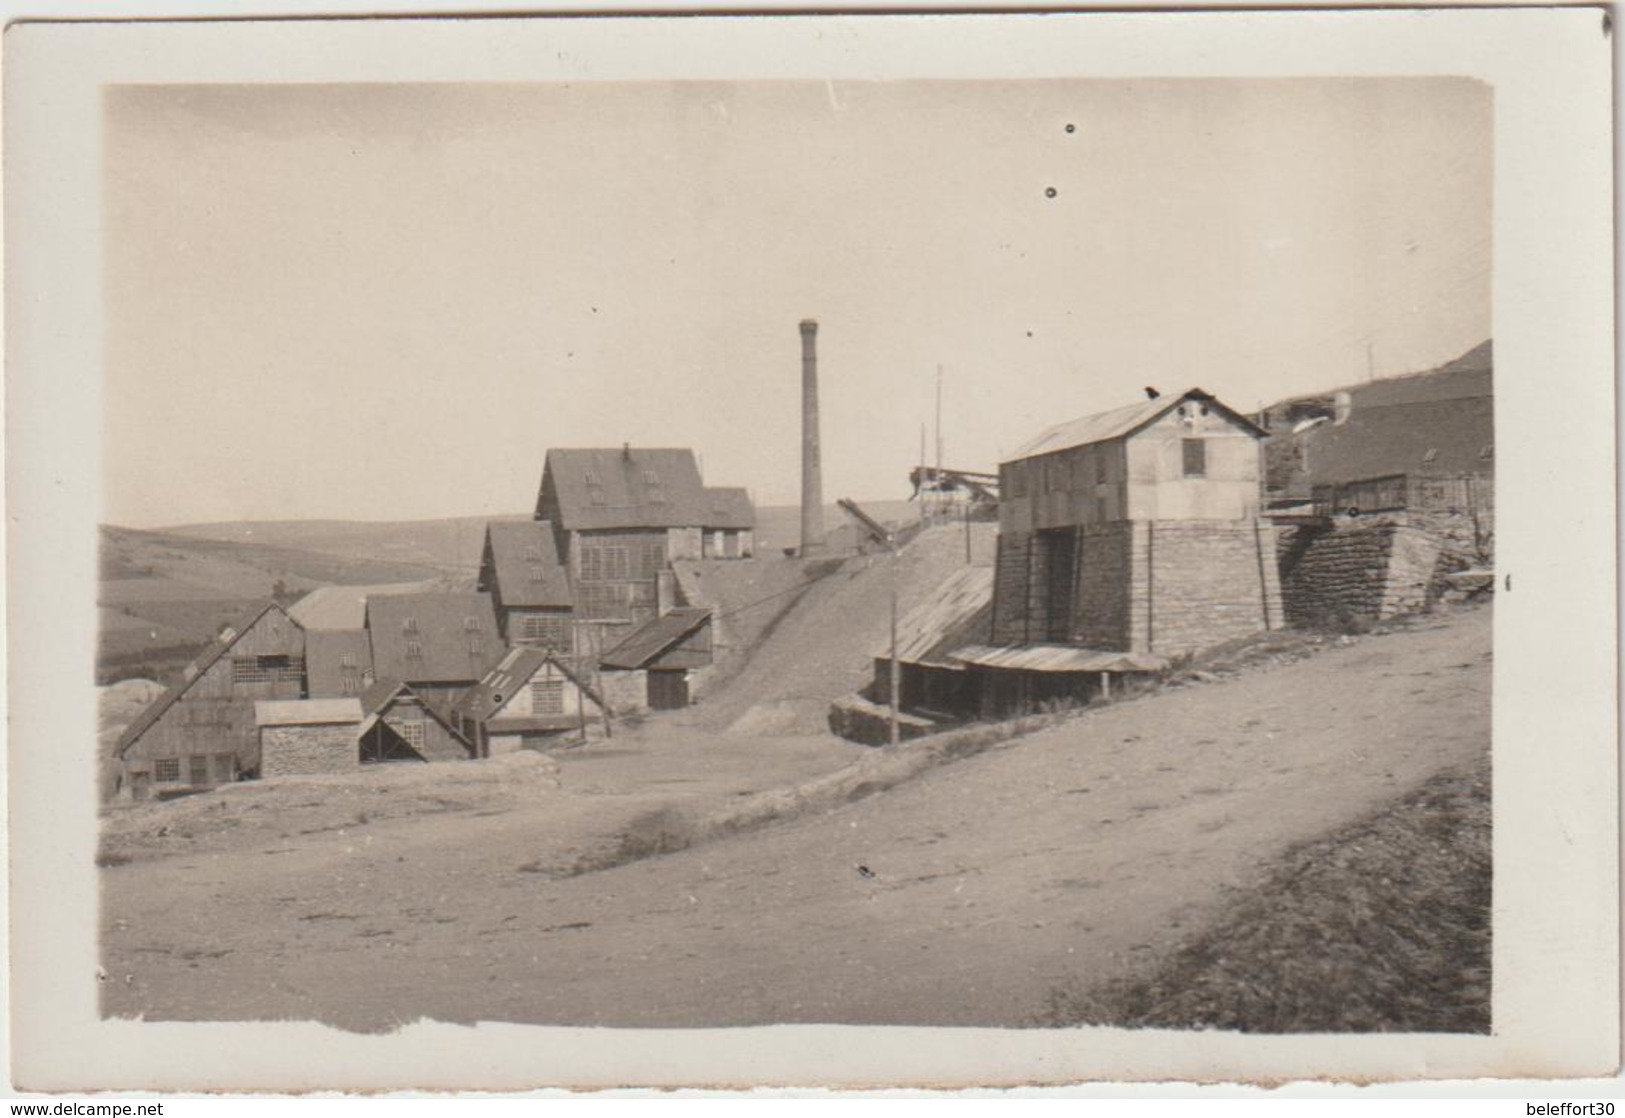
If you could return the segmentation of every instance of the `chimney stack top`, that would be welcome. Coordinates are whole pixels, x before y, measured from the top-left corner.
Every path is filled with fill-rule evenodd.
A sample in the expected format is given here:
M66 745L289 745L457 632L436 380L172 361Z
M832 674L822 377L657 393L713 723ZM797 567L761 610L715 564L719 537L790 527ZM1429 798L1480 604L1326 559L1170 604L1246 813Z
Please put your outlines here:
M817 320L812 318L802 319L799 325L801 332L805 334L810 334L816 332L818 325Z

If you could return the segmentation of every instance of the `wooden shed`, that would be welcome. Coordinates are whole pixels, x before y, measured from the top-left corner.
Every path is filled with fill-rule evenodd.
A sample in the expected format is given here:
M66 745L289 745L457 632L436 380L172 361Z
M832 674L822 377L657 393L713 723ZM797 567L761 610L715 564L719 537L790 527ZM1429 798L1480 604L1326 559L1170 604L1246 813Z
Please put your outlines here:
M518 647L509 652L490 672L455 702L450 716L460 735L471 743L475 756L484 757L583 740L602 729L605 707L599 696L548 650Z
M691 674L713 664L712 612L706 608L677 607L637 628L599 660L606 693L614 689L611 701L619 714L628 704L656 709L682 709L691 701Z
M360 698L363 720L358 732L360 762L364 764L397 761L442 761L465 760L476 755L473 746L448 718L424 701L405 682L382 680L372 685Z
M164 692L124 732L117 747L122 793L135 799L200 790L260 773L260 742L254 704L263 700L294 700L305 696L306 632L278 604L267 604L239 629L228 629L214 648L187 668L182 682Z

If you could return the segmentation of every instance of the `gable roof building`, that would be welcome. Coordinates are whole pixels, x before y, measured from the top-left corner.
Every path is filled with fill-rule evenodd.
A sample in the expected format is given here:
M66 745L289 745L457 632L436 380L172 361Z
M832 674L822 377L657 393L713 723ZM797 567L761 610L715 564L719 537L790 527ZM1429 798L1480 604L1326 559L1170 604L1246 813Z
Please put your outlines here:
M306 654L307 692L311 699L359 696L374 679L370 635L366 630L358 628L353 630L315 630L307 633Z
M259 771L259 742L253 707L258 700L297 700L304 696L306 633L277 603L267 603L243 624L227 631L215 646L187 667L183 681L163 692L125 729L116 747L124 790L134 798L211 786Z
M549 651L535 648L515 648L451 705L451 718L480 757L505 753L582 730L602 720L603 700Z
M289 608L289 615L308 631L333 630L357 631L364 627L367 598L389 594L420 593L433 591L438 583L432 579L419 582L364 585L339 585L319 587L309 592Z
M370 634L375 677L401 680L420 688L424 686L458 687L471 685L505 654L490 594L474 592L447 592L369 597L367 604L367 627Z
M741 489L709 489L703 484L692 449L682 448L626 448L551 449L547 453L535 516L537 520L549 520L564 532L624 529L696 528L722 530L750 530L754 525L754 511Z
M478 589L492 593L496 609L529 608L570 609L573 602L567 567L560 554L557 537L550 521L491 522L487 526Z

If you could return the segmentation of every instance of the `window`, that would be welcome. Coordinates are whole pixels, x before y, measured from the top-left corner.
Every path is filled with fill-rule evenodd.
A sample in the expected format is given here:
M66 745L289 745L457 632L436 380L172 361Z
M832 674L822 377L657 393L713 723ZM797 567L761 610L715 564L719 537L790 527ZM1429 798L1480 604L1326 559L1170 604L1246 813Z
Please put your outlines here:
M643 473L643 479L645 484L651 486L659 486L661 482L657 472L653 470L645 470Z
M403 719L398 721L392 720L386 720L390 726L408 745L417 750L421 751L425 744L425 729L422 720L407 720Z
M1488 460L1493 458L1493 444L1489 444L1482 447L1479 454L1480 460Z
M154 765L154 780L159 783L180 783L180 762L178 758L164 758L155 760Z
M1422 460L1425 463L1431 463L1436 460L1438 453L1437 448L1429 448L1425 453Z
M463 619L463 630L466 632L478 632L482 629L478 617L469 616Z
M423 655L423 647L420 641L407 641L405 653L407 658L412 659L422 659Z
M1019 498L1028 496L1026 462L1011 463L1007 468L1008 472L1008 488L1010 496Z
M188 758L188 773L189 783L196 785L209 784L209 758L205 755L193 755Z
M540 715L551 714L555 715L564 713L562 680L542 680L531 683L533 713Z
M418 622L415 616L408 616L402 620L402 630L405 632L414 633L419 631L419 627Z
M304 673L304 658L282 655L232 657L232 682L239 683L302 681Z
M522 615L519 628L519 640L526 643L559 649L567 649L569 645L570 618L563 615L549 615L528 614Z
M632 577L630 551L626 546L600 545L584 547L581 562L581 577L583 581L605 581L624 580Z
M484 650L483 640L480 637L476 636L470 639L469 644L469 651L471 655L478 656L482 654Z
M212 756L214 783L230 783L234 781L236 776L236 758L234 753L220 753Z
M526 561L532 563L542 563L543 557L541 548L536 546L530 546L525 549Z
M355 668L357 664L355 653L342 653L339 662L341 668Z
M606 500L605 495L602 489L594 487L589 490L589 495L590 503L597 506L602 506L606 504Z
M1182 439L1183 473L1185 477L1203 477L1206 473L1205 446L1205 439Z
M1108 463L1107 456L1103 449L1097 449L1095 456L1095 480L1097 484L1106 484L1108 480Z
M529 568L529 579L533 582L543 582L545 579L545 569L540 565L531 565Z
M598 477L593 471L586 471L584 474L585 483L590 487L597 487L600 483Z

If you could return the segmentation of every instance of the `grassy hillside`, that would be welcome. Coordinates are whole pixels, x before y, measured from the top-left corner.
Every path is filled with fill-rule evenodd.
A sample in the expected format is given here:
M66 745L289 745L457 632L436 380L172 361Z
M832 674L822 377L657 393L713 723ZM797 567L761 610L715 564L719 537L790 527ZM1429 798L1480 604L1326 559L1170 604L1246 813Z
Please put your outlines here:
M101 530L99 604L100 632L97 669L99 683L139 677L167 680L208 645L222 625L236 623L271 599L290 602L316 586L416 581L439 578L457 584L471 577L457 567L377 558L362 554L343 556L263 542L234 542L105 526Z
M253 521L186 525L164 530L170 536L193 541L226 543L237 546L283 548L354 561L420 568L433 568L435 572L474 572L478 565L487 520L528 520L528 514L510 514L496 517L465 517L435 520L378 522L325 520ZM429 576L421 575L344 579L350 583L406 581Z

